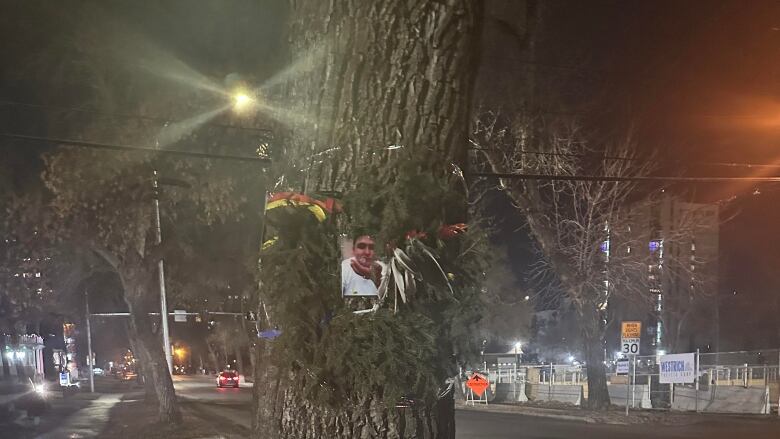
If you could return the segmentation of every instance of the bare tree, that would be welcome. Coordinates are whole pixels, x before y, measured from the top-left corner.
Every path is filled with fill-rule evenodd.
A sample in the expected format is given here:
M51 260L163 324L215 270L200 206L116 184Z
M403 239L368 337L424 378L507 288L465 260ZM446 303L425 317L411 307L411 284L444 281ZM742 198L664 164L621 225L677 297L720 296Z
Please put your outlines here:
M522 122L508 123L496 114L487 113L476 121L473 139L480 158L475 164L505 176L499 179L500 189L506 192L524 219L542 257L532 271L538 282L547 284L548 294L563 294L576 312L582 333L583 351L588 366L589 408L600 409L609 405L604 364L605 335L615 317L614 308L622 309L633 316L653 315L671 329L666 342L672 348L676 346L695 304L714 295L712 257L717 255L711 248L696 250L696 237L712 232L708 228L718 224L703 217L712 214L712 206L673 201L659 191L643 187L633 178L646 176L652 171L654 159L639 155L631 136L595 146L572 124L531 125ZM650 223L659 216L659 206L666 206L671 213L663 215L662 225ZM616 177L625 181L608 181L598 176Z
M588 367L589 408L603 409L609 404L604 363L604 342L607 305L611 295L621 291L615 279L628 280L637 278L635 264L618 263L620 251L604 251L604 245L609 245L615 224L625 223L627 213L624 208L635 194L637 185L632 182L614 182L578 179L542 180L526 178L500 178L500 186L508 195L524 219L543 256L543 261L536 269L537 277L550 272L555 274L555 281L577 311L584 341L583 349ZM476 122L474 140L491 171L504 174L526 174L567 176L604 175L620 177L639 176L647 173L649 167L639 160L630 140L604 145L597 149L588 144L574 126L551 126L535 130L543 135L534 135L529 125L518 123L511 127L501 128L502 118L489 113ZM631 243L622 241L627 248Z

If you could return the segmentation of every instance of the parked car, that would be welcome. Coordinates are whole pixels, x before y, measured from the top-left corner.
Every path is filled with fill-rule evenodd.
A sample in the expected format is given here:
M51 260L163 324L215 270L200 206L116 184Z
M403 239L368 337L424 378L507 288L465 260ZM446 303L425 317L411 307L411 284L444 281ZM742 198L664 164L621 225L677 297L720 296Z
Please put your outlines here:
M238 372L234 371L222 371L217 377L217 381L216 383L218 388L225 387L230 387L239 388L239 376Z

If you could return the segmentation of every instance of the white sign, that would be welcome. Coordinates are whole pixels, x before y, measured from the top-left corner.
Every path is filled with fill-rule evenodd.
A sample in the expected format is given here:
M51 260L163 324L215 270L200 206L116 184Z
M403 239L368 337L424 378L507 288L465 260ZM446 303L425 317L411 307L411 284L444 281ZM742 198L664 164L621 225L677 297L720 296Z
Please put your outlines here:
M638 321L623 321L621 324L621 343L620 352L625 355L635 355L639 354L642 322Z
M186 310L174 310L174 322L186 322L187 320Z
M628 358L623 360L618 360L616 365L617 365L616 373L619 375L628 375L629 373L629 362Z
M640 338L621 338L621 348L620 352L625 355L635 355L639 353L640 345Z
M686 353L684 354L677 354L661 355L659 365L660 383L693 383L695 378L695 353Z

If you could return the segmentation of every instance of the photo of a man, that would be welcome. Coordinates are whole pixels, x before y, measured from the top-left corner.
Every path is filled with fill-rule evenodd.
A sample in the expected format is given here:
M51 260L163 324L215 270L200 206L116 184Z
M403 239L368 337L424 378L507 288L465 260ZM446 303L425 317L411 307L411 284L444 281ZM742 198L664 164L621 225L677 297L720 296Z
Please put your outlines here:
M343 249L346 257L341 264L342 295L346 297L355 296L378 296L377 290L381 281L384 265L376 259L375 241L370 235L358 234L352 239L351 248L345 245Z

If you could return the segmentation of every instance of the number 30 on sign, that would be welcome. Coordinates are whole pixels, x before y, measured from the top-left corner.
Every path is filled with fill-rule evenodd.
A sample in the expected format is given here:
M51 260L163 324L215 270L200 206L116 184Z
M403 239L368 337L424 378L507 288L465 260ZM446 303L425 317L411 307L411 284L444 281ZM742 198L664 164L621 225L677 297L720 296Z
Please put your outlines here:
M638 354L640 349L641 327L642 323L638 321L623 321L621 327L621 354Z
M621 354L638 354L639 350L640 342L640 338L633 338L629 339L621 339Z

